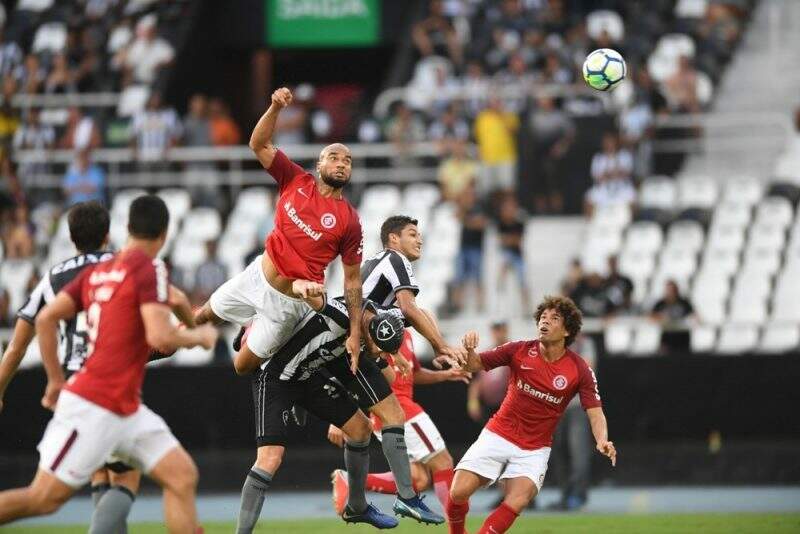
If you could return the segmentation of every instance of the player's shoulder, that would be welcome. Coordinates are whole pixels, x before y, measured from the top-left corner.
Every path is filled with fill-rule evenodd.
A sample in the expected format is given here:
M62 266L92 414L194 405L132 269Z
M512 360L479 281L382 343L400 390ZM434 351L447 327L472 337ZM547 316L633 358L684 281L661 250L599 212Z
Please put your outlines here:
M565 357L569 359L573 364L579 373L588 368L589 366L585 359L578 353L571 349L567 348L565 353Z
M410 275L413 270L412 265L410 261L405 255L398 251L391 249L385 249L386 254L385 258L392 262L399 262L403 264Z

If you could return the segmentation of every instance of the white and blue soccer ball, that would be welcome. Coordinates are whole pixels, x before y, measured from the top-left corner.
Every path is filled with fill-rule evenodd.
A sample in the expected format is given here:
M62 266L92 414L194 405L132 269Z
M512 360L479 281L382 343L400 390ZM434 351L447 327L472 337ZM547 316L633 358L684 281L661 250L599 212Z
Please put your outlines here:
M627 73L627 68L623 57L615 50L606 48L602 48L594 51L589 54L583 64L582 70L584 79L588 85L594 89L602 91L608 91L616 87L625 77Z

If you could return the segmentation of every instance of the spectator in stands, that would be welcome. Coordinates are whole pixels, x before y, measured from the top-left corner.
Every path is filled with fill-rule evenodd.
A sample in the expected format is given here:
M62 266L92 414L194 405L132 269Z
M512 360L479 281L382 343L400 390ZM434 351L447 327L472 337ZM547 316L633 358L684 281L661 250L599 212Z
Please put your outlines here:
M11 76L6 76L3 78L2 89L3 99L0 105L0 147L6 154L11 147L12 141L20 122L17 110L13 108L11 102L16 92L17 87L15 79Z
M515 114L505 111L502 102L499 98L492 96L488 105L476 118L474 126L474 134L478 145L482 166L482 171L478 186L479 195L484 196L496 191L507 192L514 192L516 185L516 170L517 158L516 135L519 125L519 118Z
M189 105L189 112L183 120L183 145L190 147L204 147L211 146L211 130L208 109L208 101L205 95L199 94L195 94L190 98Z
M523 246L526 217L519 205L514 194L506 194L500 203L497 223L502 255L502 268L500 281L503 286L510 270L517 276L521 298L522 314L530 313L530 299L526 275L525 262L523 252Z
M697 96L697 73L689 57L681 56L678 61L678 67L674 74L668 78L664 83L667 101L673 110L680 113L691 113L700 111L700 105Z
M486 55L486 60L490 68L495 71L508 62L509 57L518 50L527 29L531 26L532 22L525 11L522 0L502 0L499 5L499 12L489 11L485 25L479 33L492 35L490 48Z
M28 109L25 123L16 130L13 141L14 148L20 150L46 150L52 147L55 142L55 131L53 127L49 125L43 125L40 121L40 110L33 107Z
M408 156L411 144L421 142L425 140L425 126L423 122L403 101L396 103L394 113L385 126L385 137L393 144L398 155L393 158L393 165L398 167L413 164L417 161Z
M603 318L609 316L612 312L614 307L612 302L608 298L607 292L605 286L605 281L599 273L593 272L584 277L569 296L576 304L582 312L585 317L596 318Z
M65 53L56 53L53 58L53 64L50 72L45 82L44 91L48 94L57 94L74 93L76 89L74 81L74 76L69 66Z
M529 69L522 52L515 52L509 58L507 67L499 71L493 78L493 84L506 90L511 90L514 92L513 96L506 96L503 101L504 105L507 110L516 114L520 114L525 108L529 91L535 82L535 76Z
M615 205L631 205L635 198L635 190L632 183L633 160L629 150L620 148L618 136L612 132L608 132L603 136L602 151L594 155L591 165L591 173L594 184L587 193L585 207L587 215L591 215L594 209Z
M165 107L162 103L160 94L156 92L150 96L146 108L134 115L131 126L132 142L136 157L143 168L157 171L168 168L167 153L175 145L181 134L181 126L176 113L174 109Z
M561 293L566 296L572 295L576 288L579 286L585 275L579 258L573 258L568 269L567 274L561 284Z
M440 152L443 154L450 152L454 144L466 142L469 137L469 126L465 120L459 116L457 106L453 104L448 107L441 116L434 120L428 129L428 138L438 143Z
M467 393L467 414L474 421L482 425L495 413L502 403L508 388L509 366L501 366L488 371L482 371L475 375L469 385ZM495 321L490 325L491 335L490 347L501 346L509 341L509 329L506 321Z
M194 278L193 302L198 303L204 303L216 289L226 281L228 276L227 269L223 263L217 258L217 245L216 241L208 241L206 244L206 260L197 267Z
M83 29L79 35L79 42L71 49L75 55L75 60L72 69L74 84L79 92L85 92L95 90L98 82L102 67L100 55L100 48L105 40L104 35L96 35L91 26Z
M690 301L681 295L679 288L675 280L669 280L665 283L664 296L656 302L649 317L665 326L675 325L680 327L682 321L694 318L694 308ZM676 329L666 329L662 332L661 343L661 352L668 354L687 354L690 347L690 332L684 328Z
M157 17L153 14L148 14L141 18L136 26L136 37L129 46L120 50L113 60L113 64L118 68L122 68L124 73L123 80L123 87L133 82L151 84L155 81L161 69L171 64L175 55L172 45L164 39L157 36Z
M478 178L479 168L478 162L469 156L466 142L462 140L455 140L449 144L449 156L440 162L437 172L437 176L442 192L442 196L445 201L456 201L467 187L474 186Z
M656 115L662 115L668 112L666 100L655 85L646 69L637 69L635 76L634 102L620 112L619 121L622 141L622 145L626 147L634 154L633 173L635 177L645 177L652 174L652 167L653 151L652 140L654 136L654 121Z
M241 134L237 125L231 116L228 107L221 99L215 98L210 101L209 108L211 139L214 146L231 146L240 144L241 140Z
M307 124L309 120L309 107L314 94L314 88L309 84L299 84L293 93L293 99L291 104L282 111L278 119L274 136L275 142L277 146L282 146L294 144L303 144L309 142L307 135Z
M78 107L70 107L66 128L64 133L58 142L58 148L65 149L72 149L78 151L90 149L91 150L98 148L101 143L101 136L94 120L89 116L85 116Z
M606 292L608 299L612 304L614 313L623 313L632 311L632 297L634 286L630 278L619 272L618 265L618 259L615 255L608 258L608 274L605 281Z
M47 71L41 64L39 57L35 54L31 53L26 56L24 64L19 66L13 71L20 88L20 92L24 94L36 94L40 93L43 85L47 77Z
M3 238L6 259L21 259L33 257L34 252L34 228L30 220L27 205L20 204L15 207L11 223L6 227Z
M15 315L11 309L10 296L8 292L4 289L0 288L0 328L11 328L16 321Z
M412 38L417 50L422 57L427 57L433 55L447 56L455 65L460 66L463 61L463 52L462 45L452 23L443 13L443 0L430 0L428 14L426 18L414 24L412 31Z
M544 64L539 81L545 84L559 84L564 85L572 83L573 79L573 71L565 65L556 53L551 52L546 55Z
M462 87L465 94L464 104L467 115L473 119L485 108L486 100L486 95L489 94L490 86L490 81L484 71L482 64L478 61L473 60L468 63L465 75L462 82Z
M457 217L461 224L460 250L456 259L456 274L450 302L454 311L462 311L464 304L465 294L468 289L473 288L476 294L478 311L483 310L482 268L483 260L484 235L489 222L486 212L476 193L475 184L468 184L457 199Z
M71 206L79 202L94 200L105 205L105 188L106 184L105 173L101 167L91 161L90 150L77 151L75 161L69 168L64 177L62 186L65 196L67 206Z
M13 74L23 61L23 52L15 40L5 40L5 29L4 25L0 25L0 75L3 77Z
M527 150L523 159L525 172L529 183L534 184L534 207L538 213L562 213L564 204L562 186L559 179L562 174L563 161L575 137L575 126L569 115L557 107L555 100L547 95L537 99L537 106L529 115L528 124L531 148Z

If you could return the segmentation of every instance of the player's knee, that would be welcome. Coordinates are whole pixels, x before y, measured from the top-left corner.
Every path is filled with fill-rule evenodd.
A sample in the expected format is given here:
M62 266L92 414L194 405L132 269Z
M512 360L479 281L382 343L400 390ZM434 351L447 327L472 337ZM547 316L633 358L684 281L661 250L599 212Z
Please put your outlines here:
M530 490L521 491L517 490L511 491L505 497L504 501L507 506L516 512L519 513L526 508L534 496L535 494L535 490Z
M451 501L457 504L462 504L468 501L469 497L470 497L469 488L464 485L454 482L450 490L450 497Z
M448 450L445 449L436 455L433 459L431 467L436 471L440 470L444 470L453 469L454 465L453 459Z
M176 493L183 495L187 495L195 493L199 479L199 473L197 467L188 455L186 461L182 463L179 469L177 469L169 482L170 489Z
M281 446L262 446L258 450L255 466L273 475L277 472L282 462L285 448Z
M33 512L38 515L48 515L55 512L65 503L69 496L60 496L52 493L48 493L40 490L31 490L30 503Z
M392 395L380 402L380 413L378 414L381 419L384 426L404 425L405 421L405 415L395 395Z

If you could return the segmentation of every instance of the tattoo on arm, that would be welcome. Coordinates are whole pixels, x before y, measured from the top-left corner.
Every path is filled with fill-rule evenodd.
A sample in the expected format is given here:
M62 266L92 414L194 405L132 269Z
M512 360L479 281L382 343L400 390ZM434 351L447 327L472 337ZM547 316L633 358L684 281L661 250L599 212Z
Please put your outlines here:
M360 314L362 298L362 290L360 286L359 287L347 288L345 291L345 300L347 308L351 318L354 317L353 313Z

